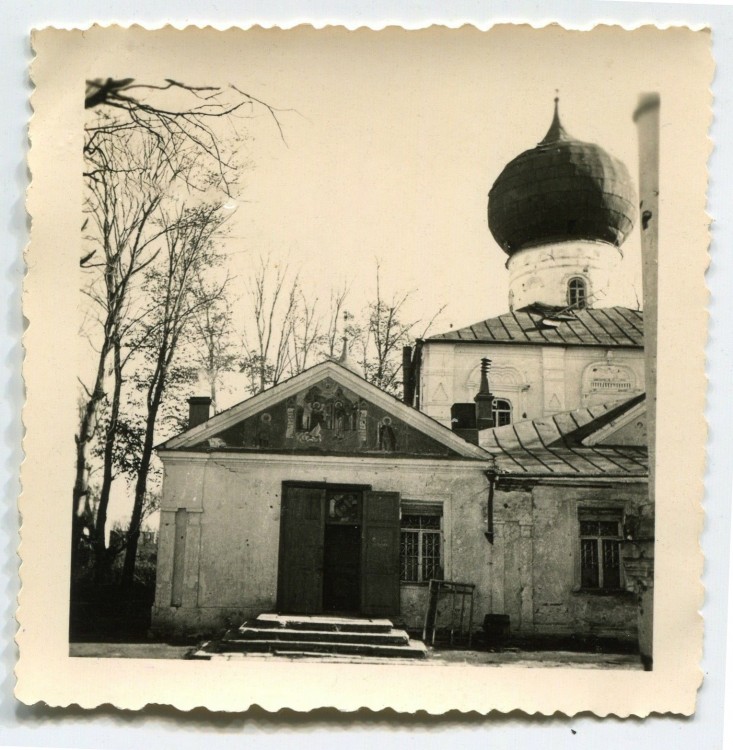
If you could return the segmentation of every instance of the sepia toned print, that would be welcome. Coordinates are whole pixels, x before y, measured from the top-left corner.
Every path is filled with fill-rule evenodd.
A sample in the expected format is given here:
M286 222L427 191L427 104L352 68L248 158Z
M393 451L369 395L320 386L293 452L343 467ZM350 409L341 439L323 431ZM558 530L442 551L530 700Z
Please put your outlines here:
M135 708L152 701L222 710L293 707L562 711L645 715L651 711L692 712L700 676L699 491L704 452L705 189L711 65L706 32L600 27L589 32L504 26L493 29L235 31L118 29L37 33L29 208L34 221L26 289L28 391L18 696L23 700ZM45 596L44 628L54 668L40 673L36 623ZM36 415L54 414L54 456L40 473L47 435ZM40 573L50 532L63 570ZM43 354L54 367L58 397L51 400ZM101 676L111 659L120 677L112 687ZM71 58L62 82L54 65L60 54ZM136 663L152 677L144 688L134 682ZM36 509L40 495L56 497L41 516ZM333 689L346 678L355 690Z

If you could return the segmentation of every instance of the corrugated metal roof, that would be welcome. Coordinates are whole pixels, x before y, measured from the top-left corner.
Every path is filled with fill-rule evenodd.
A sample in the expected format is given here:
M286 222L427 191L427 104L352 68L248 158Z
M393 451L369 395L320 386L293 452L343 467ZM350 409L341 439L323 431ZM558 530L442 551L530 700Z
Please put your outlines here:
M620 307L559 311L535 305L515 312L511 312L464 327L428 338L427 342L444 341L484 343L550 344L555 345L618 347L643 348L643 311Z
M620 403L595 406L558 414L538 420L526 421L480 432L479 444L493 455L497 472L506 475L530 475L634 477L644 478L648 477L648 449L642 446L610 446L606 445L588 446L581 443L584 438L621 417L644 400L645 393Z

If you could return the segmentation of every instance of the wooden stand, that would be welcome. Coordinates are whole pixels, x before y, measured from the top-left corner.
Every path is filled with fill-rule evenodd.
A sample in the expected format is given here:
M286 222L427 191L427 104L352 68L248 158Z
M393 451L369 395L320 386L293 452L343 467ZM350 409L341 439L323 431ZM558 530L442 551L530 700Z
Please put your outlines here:
M449 632L451 647L456 641L456 634L459 640L463 641L466 637L464 626L466 611L466 598L469 597L467 632L467 644L471 647L473 626L473 600L475 584L448 581L431 579L429 583L428 603L426 611L422 636L424 642L428 643L428 634L430 634L430 646L434 645L437 626L438 605L441 594L447 594L451 596L451 611ZM458 627L456 631L456 601L457 596L461 597Z

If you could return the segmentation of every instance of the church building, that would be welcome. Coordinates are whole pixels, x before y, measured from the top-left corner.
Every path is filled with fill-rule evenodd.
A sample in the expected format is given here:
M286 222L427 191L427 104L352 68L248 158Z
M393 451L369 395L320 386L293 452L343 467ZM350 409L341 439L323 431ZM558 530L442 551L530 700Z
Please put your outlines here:
M488 226L499 247L506 253L509 278L509 301L507 313L418 342L409 366L406 395L409 402L447 426L458 431L476 429L473 404L479 386L481 358L490 358L494 424L498 426L583 407L625 400L644 392L643 319L641 311L612 305L623 243L633 228L636 211L636 195L626 167L595 144L581 142L571 138L560 123L557 99L551 128L537 146L519 155L506 166L489 192Z
M264 613L388 617L413 631L421 631L426 614L429 580L460 582L472 586L476 628L487 614L508 617L510 632L524 636L607 636L633 641L636 636L636 598L625 579L622 547L633 531L639 505L646 501L648 482L642 312L610 305L623 244L634 226L637 200L627 168L597 145L574 140L561 126L556 101L554 119L544 139L506 165L489 192L489 229L507 259L510 287L507 313L421 341L404 353L404 399L397 399L364 380L350 362L346 342L341 360L324 362L213 417L206 398L190 399L190 429L159 446L164 474L153 628L160 632L209 633Z

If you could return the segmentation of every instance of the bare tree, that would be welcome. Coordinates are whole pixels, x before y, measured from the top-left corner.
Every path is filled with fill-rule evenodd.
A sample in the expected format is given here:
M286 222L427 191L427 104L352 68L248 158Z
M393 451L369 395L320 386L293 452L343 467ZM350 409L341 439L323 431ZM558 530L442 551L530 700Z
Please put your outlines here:
M318 311L319 301L317 296L310 301L300 287L297 292L296 306L291 321L292 330L289 337L290 343L290 356L288 364L288 371L291 376L298 374L306 369L311 364L311 360L321 347L326 339L322 325L322 317Z
M426 322L422 318L404 320L405 307L412 296L412 292L397 293L386 299L382 289L379 263L376 265L375 298L367 305L362 322L355 322L350 329L359 346L364 376L368 381L391 393L397 393L402 385L400 377L402 361L402 347L413 343L415 339L424 337L434 321L445 309L445 304Z
M95 577L99 583L106 577L112 559L108 552L106 540L106 532L107 516L114 474L114 460L115 444L119 422L123 377L122 373L123 367L120 339L116 337L113 342L113 384L109 417L106 421L102 437L102 481L97 508L93 518L94 525L92 536L95 555Z
M242 362L242 370L248 374L253 394L277 384L287 372L294 324L298 308L299 292L298 277L290 275L288 266L274 265L269 257L261 257L250 281L248 290L244 341L245 345L245 355Z
M214 306L224 295L227 281L202 285L196 283L221 262L213 240L221 231L224 220L221 205L214 204L180 208L176 216L167 216L161 221L166 230L160 261L149 268L146 275L146 293L157 303L147 316L141 332L139 348L147 362L144 378L145 384L145 421L131 517L122 575L122 585L127 588L132 584L138 541L148 487L148 479L155 441L155 429L169 374L182 338L188 334L196 317L204 308Z
M91 346L96 352L96 364L91 385L81 381L80 423L76 437L76 471L73 492L73 551L77 548L84 529L84 518L89 517L88 504L89 449L97 430L97 412L106 394L106 381L109 355L114 353L114 379L112 416L104 439L108 443L112 438L119 399L122 341L137 324L138 316L130 313L136 281L155 259L163 230L154 220L172 180L177 177L150 138L136 139L130 134L122 134L109 141L101 140L87 155L86 235L81 264L84 280L83 292L91 303L88 323L94 329L88 333ZM111 478L108 471L103 482L101 503L97 513L97 536L103 538Z
M191 347L194 353L193 360L204 374L207 382L214 412L218 412L218 387L222 373L233 370L239 361L239 352L234 340L234 331L231 306L229 299L224 295L212 300L212 304L203 306L193 318L193 334L191 338ZM195 282L200 295L204 296L207 282L200 276Z
M126 419L121 422L120 405L124 366L136 349L130 342L151 311L135 294L135 286L157 255L159 242L170 229L163 220L165 205L174 186L207 194L217 190L232 195L238 172L236 140L242 136L236 122L261 108L269 114L283 136L275 108L235 87L191 86L168 78L161 84L109 78L87 81L85 108L92 114L85 127L84 148L87 216L82 229L86 240L80 260L85 278L83 290L93 303L84 325L95 355L95 371L90 382L81 382L79 426L76 436L76 471L73 492L72 531L72 561L76 557L85 528L89 529L99 561L104 559L107 510L120 437L131 437L135 431ZM92 468L90 449L96 439L102 443L97 453L103 464L102 485L93 510L90 505L89 475ZM231 124L230 143L222 136L225 124ZM100 412L104 404L107 409L100 423Z
M216 125L217 121L253 116L256 109L261 109L270 115L284 142L284 137L278 114L283 111L234 86L196 86L169 79L157 84L142 82L132 78L118 79L90 79L86 83L85 108L96 111L98 117L86 127L85 151L95 147L97 139L129 132L145 132L158 140L158 146L166 160L172 165L185 164L193 154L205 164L210 179L198 181L193 179L193 173L186 173L189 185L204 188L213 183L231 194L236 183L237 168L233 156L237 149L222 150L220 133Z
M345 283L342 286L331 291L327 329L325 333L325 356L332 359L337 355L337 348L340 338L343 334L348 322L353 316L345 310L346 301L350 290Z

